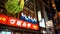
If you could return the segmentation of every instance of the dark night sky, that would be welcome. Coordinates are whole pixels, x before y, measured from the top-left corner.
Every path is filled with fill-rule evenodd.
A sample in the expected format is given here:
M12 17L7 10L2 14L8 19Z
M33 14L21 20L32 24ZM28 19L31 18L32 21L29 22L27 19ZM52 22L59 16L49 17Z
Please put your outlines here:
M48 19L52 19L55 15L56 12L55 11L52 6L52 4L51 2L50 7L51 11L50 12L48 8L46 8L48 17ZM55 2L56 6L58 12L60 12L60 0L56 1L57 0L53 1Z
M56 7L58 11L59 13L60 11L60 0L56 1L58 0L55 0Z

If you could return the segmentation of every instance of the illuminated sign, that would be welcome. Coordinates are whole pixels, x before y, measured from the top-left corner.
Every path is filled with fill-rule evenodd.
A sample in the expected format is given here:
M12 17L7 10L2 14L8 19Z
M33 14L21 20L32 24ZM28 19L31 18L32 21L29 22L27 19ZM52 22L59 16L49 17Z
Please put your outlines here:
M7 21L8 16L7 16L0 14L0 22L1 24L5 24Z
M52 20L48 20L50 21L46 21L46 28L48 28L53 27L53 23Z
M45 29L45 21L43 17L42 19L39 23L40 28L41 27L44 27Z
M5 16L7 15L1 15L0 13L0 24L5 24L10 26L14 26L18 27L31 29L36 30L40 29L39 28L37 24L34 24L21 20L11 17Z
M41 21L42 20L41 11L38 11L38 21Z
M37 22L37 19L36 18L32 18L32 17L28 15L27 17L26 14L22 13L21 14L21 18L20 19L25 21L30 22L34 24L38 23Z

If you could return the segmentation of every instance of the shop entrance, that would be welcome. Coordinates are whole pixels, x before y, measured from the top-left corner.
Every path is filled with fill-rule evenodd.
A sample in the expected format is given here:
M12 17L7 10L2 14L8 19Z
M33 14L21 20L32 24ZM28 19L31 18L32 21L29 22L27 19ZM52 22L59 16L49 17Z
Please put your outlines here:
M0 34L12 34L12 32L10 30L2 29L0 27Z
M1 31L0 34L11 34L11 32Z
M16 31L5 29L0 29L0 34L37 34L37 32L33 32L31 31L32 32L27 31L29 32L25 31Z

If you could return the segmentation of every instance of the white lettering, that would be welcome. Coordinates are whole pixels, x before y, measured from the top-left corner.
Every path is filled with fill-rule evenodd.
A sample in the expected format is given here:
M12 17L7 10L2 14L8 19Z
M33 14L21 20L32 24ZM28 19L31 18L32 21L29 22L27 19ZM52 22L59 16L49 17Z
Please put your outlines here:
M25 14L21 13L22 16L25 16L23 15Z
M29 19L32 17L28 16Z
M11 19L10 22L12 24L14 24L16 21L17 20Z
M34 20L35 21L37 21L35 17Z
M26 22L23 22L22 26L25 27L26 27Z
M23 21L17 21L17 25L21 26L22 22Z
M29 29L31 26L31 24L29 23L27 25Z

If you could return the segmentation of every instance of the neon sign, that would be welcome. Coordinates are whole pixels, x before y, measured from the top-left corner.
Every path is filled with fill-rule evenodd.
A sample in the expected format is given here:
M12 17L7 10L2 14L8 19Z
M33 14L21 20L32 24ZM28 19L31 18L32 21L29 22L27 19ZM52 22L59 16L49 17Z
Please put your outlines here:
M32 17L28 15L27 17L26 14L22 13L21 14L21 18L20 19L25 21L30 22L34 24L37 24L37 19L36 18L32 18Z
M39 28L37 24L34 24L21 20L11 17L5 15L1 15L0 13L0 24L5 24L6 25L18 27L31 29L36 30L40 29Z
M0 22L1 24L5 24L7 21L8 16L7 16L0 14Z

